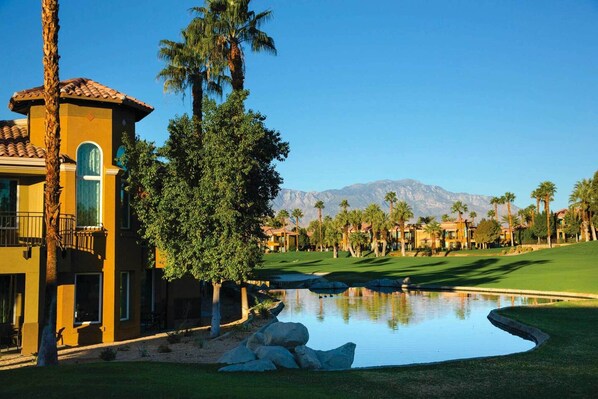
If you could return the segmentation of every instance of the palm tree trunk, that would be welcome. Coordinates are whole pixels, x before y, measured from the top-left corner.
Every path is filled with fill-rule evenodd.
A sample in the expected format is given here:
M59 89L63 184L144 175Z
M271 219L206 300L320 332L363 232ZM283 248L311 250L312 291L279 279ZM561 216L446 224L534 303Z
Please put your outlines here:
M509 225L509 230L511 246L512 248L514 245L514 241L512 225L512 219L510 202L507 202L507 206Z
M589 215L589 217L590 229L592 233L592 238L595 242L597 239L596 226L594 225L593 220L593 216L590 212Z
M318 209L319 230L319 240L320 252L323 252L323 245L322 240L323 242L322 231L322 216L321 209Z
M230 44L230 51L228 55L228 64L231 75L231 84L234 91L240 91L244 89L243 57L239 45L234 40Z
M43 49L45 118L46 172L44 199L44 217L46 228L46 249L45 294L44 311L40 325L44 326L38 353L37 366L43 366L54 365L58 364L56 341L57 262L57 248L60 241L59 232L60 197L60 154L59 89L59 70L58 37L59 24L58 11L58 0L42 0L42 25Z
M249 304L248 297L247 284L245 283L241 283L240 287L241 291L241 303L242 319L247 319L249 315Z
M401 224L400 229L401 227L401 252L403 257L407 256L406 255L405 246L405 238L404 233L405 235L404 228L404 224Z
M198 136L201 141L202 137L202 125L203 113L202 109L203 93L203 84L201 76L194 76L191 90L192 100L192 110L194 121L197 138Z
M549 200L549 196L546 196L545 203L546 220L547 224L547 239L548 247L550 248L552 247L551 242L551 237L550 218L550 211Z
M211 329L210 333L210 337L213 338L220 336L220 322L221 318L220 307L220 298L221 282L212 282L213 287L212 308Z
M295 239L296 243L296 251L297 253L299 249L298 248L299 229L299 220L300 219L296 218L296 234L297 234Z
M333 247L333 257L334 259L338 258L338 249L337 244L334 244Z
M387 241L386 237L383 237L382 242L382 251L381 256L384 257L386 256Z

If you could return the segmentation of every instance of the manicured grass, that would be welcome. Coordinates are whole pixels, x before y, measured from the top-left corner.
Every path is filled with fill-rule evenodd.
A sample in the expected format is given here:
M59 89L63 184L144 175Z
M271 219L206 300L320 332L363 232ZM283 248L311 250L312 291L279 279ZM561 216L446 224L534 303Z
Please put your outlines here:
M216 372L217 367L166 363L101 363L63 366L43 369L29 368L0 372L0 397L13 398L125 398L132 397L155 398L190 398L195 397L218 398L337 398L440 397L451 398L510 397L545 398L594 397L598 387L598 300L534 307L506 309L501 312L510 317L540 328L551 335L550 341L538 350L515 355L417 366L341 372L282 371L270 373L245 373L225 374Z
M410 277L417 284L429 284L455 286L466 286L591 293L598 293L598 242L594 241L556 248L541 250L525 254L513 256L419 257L350 258L342 252L339 259L333 259L331 252L291 252L284 254L266 254L263 266L256 271L257 278L265 279L273 275L288 273L328 273L326 279L355 283L383 277L394 278Z

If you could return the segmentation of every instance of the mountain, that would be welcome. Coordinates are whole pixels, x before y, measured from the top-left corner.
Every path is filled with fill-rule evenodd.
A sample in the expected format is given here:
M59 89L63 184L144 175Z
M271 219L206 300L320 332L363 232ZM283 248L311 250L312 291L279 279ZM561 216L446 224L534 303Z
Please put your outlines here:
M325 205L323 215L336 215L340 210L338 205L343 199L347 199L352 209L364 209L368 204L375 203L381 205L382 209L388 212L388 205L384 200L386 193L392 191L396 192L398 199L406 201L412 208L416 219L420 216L436 216L439 222L442 214L447 214L456 217L450 210L453 203L460 200L468 206L468 211L465 217L473 210L477 213L476 222L486 217L488 211L494 208L489 204L491 196L450 192L438 186L424 184L418 181L410 179L396 180L384 180L362 184L355 184L339 189L335 189L318 192L307 192L289 189L282 189L279 194L273 201L273 208L276 213L281 209L291 210L297 208L303 211L304 217L301 221L301 225L305 226L312 220L317 219L317 211L314 207L316 200L322 200ZM499 206L499 216L506 215L506 206ZM518 208L512 205L512 214L516 214Z

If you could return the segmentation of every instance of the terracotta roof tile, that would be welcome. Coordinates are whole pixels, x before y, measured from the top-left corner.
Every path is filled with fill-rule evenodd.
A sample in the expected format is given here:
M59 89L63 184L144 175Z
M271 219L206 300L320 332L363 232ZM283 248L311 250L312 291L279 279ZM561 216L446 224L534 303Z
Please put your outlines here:
M152 112L154 108L148 104L104 85L87 78L75 78L60 82L60 98L69 98L98 101L103 101L121 104L134 108L138 111L138 120ZM43 100L43 86L32 88L14 93L9 102L9 108L16 112L26 113L30 105L27 104L28 101Z
M36 146L30 143L27 127L26 120L18 120L14 121L0 121L0 157L9 157L32 158L43 159L45 156L45 149Z

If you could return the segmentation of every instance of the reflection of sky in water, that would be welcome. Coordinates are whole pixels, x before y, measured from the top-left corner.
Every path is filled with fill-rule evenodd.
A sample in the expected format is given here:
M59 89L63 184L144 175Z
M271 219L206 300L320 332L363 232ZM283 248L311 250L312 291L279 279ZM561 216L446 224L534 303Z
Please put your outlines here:
M315 349L326 350L335 348L347 342L357 343L354 367L407 364L506 354L529 350L535 346L533 342L521 339L493 326L487 318L488 313L493 309L506 306L533 304L547 299L460 293L424 292L381 294L362 288L351 288L343 293L333 295L313 293L307 290L290 290L273 292L285 302L285 308L278 317L280 321L300 322L308 328L310 336L308 346Z

